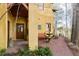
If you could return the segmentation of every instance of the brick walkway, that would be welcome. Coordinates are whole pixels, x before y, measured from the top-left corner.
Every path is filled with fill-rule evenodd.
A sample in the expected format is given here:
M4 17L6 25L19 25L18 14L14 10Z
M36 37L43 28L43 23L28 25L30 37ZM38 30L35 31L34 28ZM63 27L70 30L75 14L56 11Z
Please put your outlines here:
M79 56L79 51L78 51L71 49L74 55L75 56Z
M54 56L73 56L72 52L68 47L65 41L64 42L64 38L60 37L57 39L51 39L51 41L47 44ZM43 41L39 41L39 46L46 47L46 43Z
M52 40L48 43L47 43L43 40L39 40L39 46L44 47L48 46L55 57L56 56L74 56L72 55L78 56L79 54L79 52L78 51L74 51L69 48L66 43L64 39L65 38L60 37L57 39L50 39ZM18 51L18 48L23 48L24 45L26 47L27 44L26 43L28 42L24 41L19 41L21 42L17 42L17 44L15 44L15 48L10 48L6 51L9 53L13 55L15 55L15 53L19 52ZM14 54L12 54L13 52ZM73 52L73 53L72 54L72 52Z

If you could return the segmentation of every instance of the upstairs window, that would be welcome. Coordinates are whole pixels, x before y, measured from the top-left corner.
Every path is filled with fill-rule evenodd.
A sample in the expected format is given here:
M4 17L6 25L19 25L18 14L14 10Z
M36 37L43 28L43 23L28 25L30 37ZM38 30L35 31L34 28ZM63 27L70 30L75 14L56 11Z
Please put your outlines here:
M46 30L47 32L51 32L51 23L46 23Z
M41 25L38 25L38 30L41 30Z

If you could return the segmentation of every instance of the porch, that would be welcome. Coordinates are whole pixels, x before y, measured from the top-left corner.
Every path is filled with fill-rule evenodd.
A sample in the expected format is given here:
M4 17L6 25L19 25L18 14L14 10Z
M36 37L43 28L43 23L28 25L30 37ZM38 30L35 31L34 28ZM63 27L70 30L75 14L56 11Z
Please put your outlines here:
M28 40L28 9L25 7L29 5L28 4L24 4L20 3L19 4L15 3L14 4L10 4L10 6L8 3L10 10L9 8L8 14L7 27L7 38L8 36L7 40L8 38L7 43L7 48L14 47L18 47L16 48L20 47L18 46L23 47L19 45L21 45L25 43L27 44ZM12 5L12 6L11 7L11 5ZM22 41L22 42L21 43L21 41Z
M13 45L13 47L9 47L6 51L5 55L7 55L12 56L17 54L19 50L23 49L24 48L28 48L28 41L20 40L16 40Z

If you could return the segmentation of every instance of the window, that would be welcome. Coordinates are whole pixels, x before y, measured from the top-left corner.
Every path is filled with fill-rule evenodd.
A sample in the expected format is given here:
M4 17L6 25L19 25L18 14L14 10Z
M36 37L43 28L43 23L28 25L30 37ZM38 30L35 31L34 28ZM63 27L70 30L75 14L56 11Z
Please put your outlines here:
M44 10L44 4L43 3L39 3L38 6L38 7L40 10Z
M18 25L17 28L18 32L23 32L23 25Z
M46 23L46 31L49 31L47 32L51 31L51 23Z
M38 25L38 30L41 30L41 25Z

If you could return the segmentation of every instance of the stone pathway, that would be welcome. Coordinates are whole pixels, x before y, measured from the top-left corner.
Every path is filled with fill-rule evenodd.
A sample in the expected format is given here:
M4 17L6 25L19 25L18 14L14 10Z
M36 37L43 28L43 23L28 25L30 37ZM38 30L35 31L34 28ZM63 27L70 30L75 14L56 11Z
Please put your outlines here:
M13 47L8 48L6 51L6 55L13 56L17 55L15 54L18 53L19 50L25 47L27 47L28 42L26 41L16 41Z
M54 56L73 56L73 53L72 52L67 45L64 39L65 38L60 37L57 39L51 39L51 40L47 45L50 49ZM46 47L46 43L42 40L40 41L39 42L39 46Z

